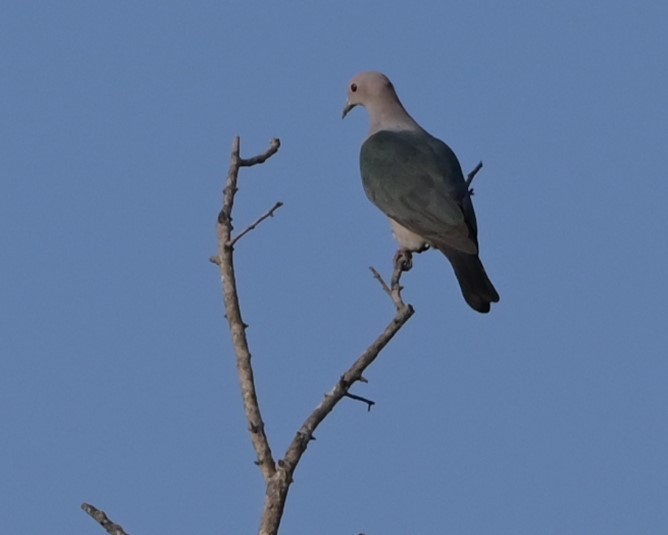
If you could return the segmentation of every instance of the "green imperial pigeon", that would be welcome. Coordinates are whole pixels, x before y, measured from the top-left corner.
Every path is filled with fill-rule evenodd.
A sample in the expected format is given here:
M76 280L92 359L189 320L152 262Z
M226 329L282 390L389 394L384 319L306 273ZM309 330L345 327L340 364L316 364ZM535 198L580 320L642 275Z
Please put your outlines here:
M404 254L423 251L429 246L440 250L451 262L465 300L475 310L482 313L489 312L491 302L499 302L499 295L489 279L479 258L476 218L467 185L457 158L454 153L445 143L426 132L407 112L401 103L390 80L382 73L366 72L354 77L348 88L348 97L342 117L359 104L367 109L371 122L369 135L361 146L360 165L365 193L374 204L389 217L394 236Z

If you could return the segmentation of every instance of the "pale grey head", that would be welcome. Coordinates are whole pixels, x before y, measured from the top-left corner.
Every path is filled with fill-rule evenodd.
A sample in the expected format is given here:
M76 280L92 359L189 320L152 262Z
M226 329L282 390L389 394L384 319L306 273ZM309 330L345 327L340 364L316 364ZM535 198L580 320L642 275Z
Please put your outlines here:
M359 105L367 109L371 120L371 134L381 130L397 131L402 130L422 130L406 111L399 99L392 83L385 75L379 72L370 71L361 73L353 78L348 87L347 98L342 117L346 116L353 108Z

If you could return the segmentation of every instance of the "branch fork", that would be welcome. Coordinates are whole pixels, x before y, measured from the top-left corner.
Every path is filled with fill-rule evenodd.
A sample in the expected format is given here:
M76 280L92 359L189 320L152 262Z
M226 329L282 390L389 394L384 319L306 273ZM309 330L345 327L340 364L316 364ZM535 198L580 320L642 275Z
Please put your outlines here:
M383 349L414 313L413 307L405 304L401 295L400 277L406 269L402 263L396 262L390 285L386 285L379 273L373 270L374 274L395 305L396 313L384 330L368 348L339 379L299 428L281 460L275 460L265 431L255 388L250 351L240 308L233 261L234 245L263 222L273 216L282 203L278 202L236 237L232 236L232 213L236 194L238 190L238 174L240 168L262 163L275 154L281 143L275 138L264 153L248 159L241 158L239 151L239 137L233 143L231 160L223 195L223 206L218 218L218 255L212 259L219 267L222 278L227 318L235 350L244 406L256 455L256 462L263 474L266 484L265 505L259 531L260 535L276 535L281 519L294 472L309 443L315 439L314 432L325 418L344 397L366 403L369 411L375 402L348 392L356 382L368 382L363 374Z
M384 329L371 344L343 374L299 428L282 458L275 461L265 429L257 395L248 340L246 334L247 324L243 321L239 300L234 263L234 246L262 223L273 216L283 203L279 201L237 235L233 236L233 209L238 187L239 168L262 164L279 151L280 141L274 138L265 152L247 159L240 157L240 138L235 136L233 143L230 164L223 192L223 203L217 219L218 252L209 260L218 266L221 276L224 296L225 312L236 356L244 409L252 442L256 455L255 463L261 471L266 484L265 503L259 530L259 535L277 535L294 472L309 443L315 439L314 432L327 416L344 397L366 403L368 411L376 402L349 392L356 382L368 383L363 373L373 363L380 353L414 313L412 306L406 304L402 299L400 281L402 273L410 269L410 254L403 260L395 259L392 277L389 286L375 269L371 268L374 276L395 305L395 314ZM111 521L104 512L84 503L82 509L93 518L111 535L128 535L121 526Z

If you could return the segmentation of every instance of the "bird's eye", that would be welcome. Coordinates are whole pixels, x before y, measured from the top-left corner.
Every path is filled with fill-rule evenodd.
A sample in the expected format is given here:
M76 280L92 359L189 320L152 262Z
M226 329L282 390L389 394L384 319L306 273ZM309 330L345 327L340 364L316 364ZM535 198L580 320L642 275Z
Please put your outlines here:
M356 92L357 90L357 84L353 83L352 83L350 87L350 89L352 92Z

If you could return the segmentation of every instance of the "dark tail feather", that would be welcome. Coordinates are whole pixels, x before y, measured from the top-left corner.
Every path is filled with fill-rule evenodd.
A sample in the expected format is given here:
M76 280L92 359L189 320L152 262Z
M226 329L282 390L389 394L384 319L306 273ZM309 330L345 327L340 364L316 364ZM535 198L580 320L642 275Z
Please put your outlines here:
M446 255L451 263L460 286L463 295L467 303L475 310L482 313L486 313L490 311L490 303L499 301L499 295L488 277L482 264L477 254L467 254L445 247L439 249Z

